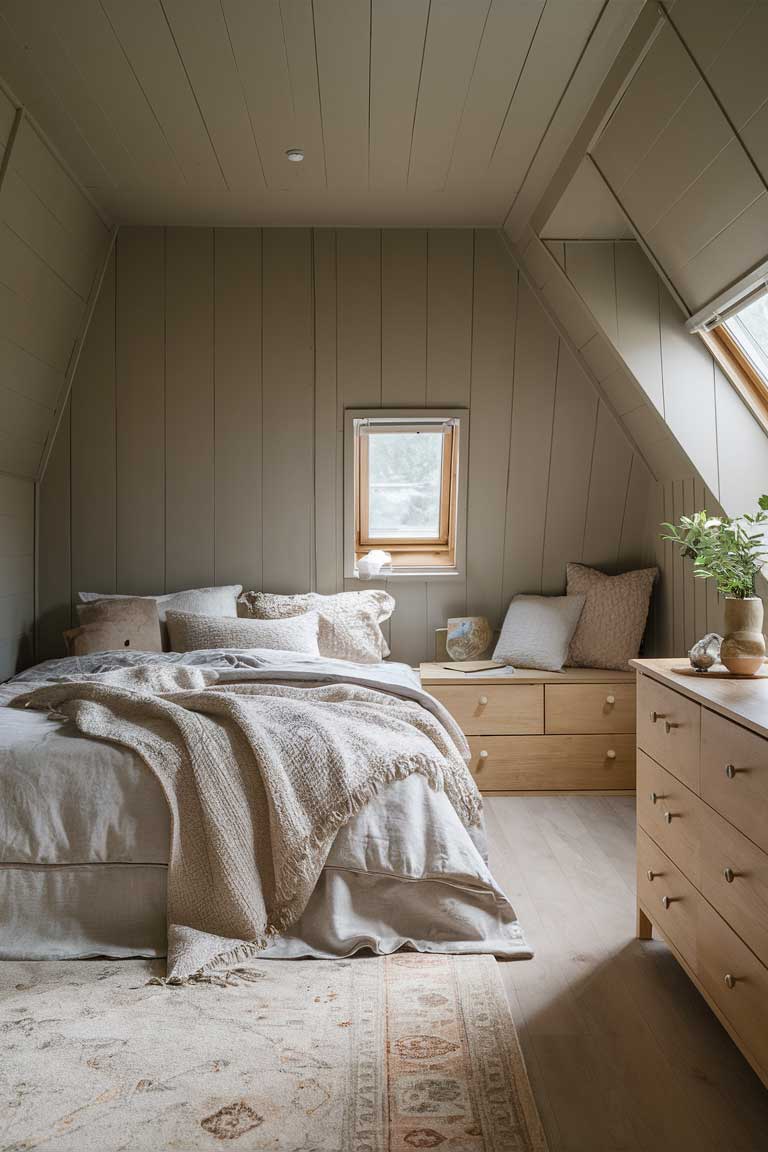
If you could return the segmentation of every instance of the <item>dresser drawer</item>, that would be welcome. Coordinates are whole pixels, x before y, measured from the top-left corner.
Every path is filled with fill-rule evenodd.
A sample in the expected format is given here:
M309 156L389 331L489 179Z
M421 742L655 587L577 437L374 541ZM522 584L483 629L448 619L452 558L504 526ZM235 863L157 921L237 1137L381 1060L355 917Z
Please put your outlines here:
M701 879L700 888L703 894L763 962L768 966L768 856L720 816L703 804L700 824L702 845L706 846L701 855Z
M764 850L768 852L768 741L715 713L704 710L702 720L701 795L712 806Z
M443 703L466 735L487 733L492 734L533 734L542 733L544 729L544 689L542 685L463 685L430 686L429 691Z
M627 790L635 787L635 752L634 739L631 735L605 736L543 736L538 737L508 736L471 737L469 741L472 757L469 766L481 791L531 790L536 791L584 790Z
M665 937L675 946L694 973L697 967L697 908L702 899L691 883L644 831L638 827L638 875L637 879L638 899Z
M640 750L637 765L637 818L640 825L695 886L700 887L700 853L701 835L700 830L704 807L701 800L684 785Z
M738 1035L739 1041L763 1071L763 1078L768 1072L768 971L717 913L703 898L700 902L697 937L698 961L697 974L702 986Z
M550 734L634 733L635 729L636 711L636 696L634 683L613 683L588 685L566 684L545 686L545 731Z
M639 747L694 791L699 792L700 721L701 708L697 703L644 675L639 675L637 687L637 737Z

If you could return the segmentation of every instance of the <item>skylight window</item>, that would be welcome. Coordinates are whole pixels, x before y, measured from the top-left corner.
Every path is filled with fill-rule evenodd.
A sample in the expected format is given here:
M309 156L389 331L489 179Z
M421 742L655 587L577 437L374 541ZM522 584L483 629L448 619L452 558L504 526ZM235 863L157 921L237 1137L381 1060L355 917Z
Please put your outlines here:
M752 290L741 303L737 302L719 312L714 312L708 320L695 324L696 318L689 322L689 330L699 332L734 384L764 426L768 423L768 286L763 284Z
M768 292L759 296L724 323L723 327L747 360L751 368L761 379L764 389L768 390Z

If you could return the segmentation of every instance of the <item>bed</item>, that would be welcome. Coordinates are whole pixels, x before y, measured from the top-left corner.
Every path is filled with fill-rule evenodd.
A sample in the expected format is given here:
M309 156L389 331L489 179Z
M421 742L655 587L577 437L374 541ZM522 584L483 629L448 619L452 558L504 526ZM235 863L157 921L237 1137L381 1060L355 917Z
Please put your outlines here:
M0 687L0 959L161 957L166 953L166 894L170 831L168 805L158 779L133 750L82 735L66 718L12 705L15 698L43 686L95 680L119 669L155 665L214 670L218 680L238 682L244 677L261 682L307 686L339 683L375 686L376 690L419 703L449 728L452 723L440 704L421 689L416 673L404 665L387 662L372 667L293 653L221 649L187 654L119 652L56 660L37 665ZM406 946L425 952L483 952L514 959L532 955L512 908L488 869L483 828L465 827L443 791L433 789L423 775L413 774L383 786L336 834L316 886L301 916L263 950L264 958L345 957L365 948L382 955Z

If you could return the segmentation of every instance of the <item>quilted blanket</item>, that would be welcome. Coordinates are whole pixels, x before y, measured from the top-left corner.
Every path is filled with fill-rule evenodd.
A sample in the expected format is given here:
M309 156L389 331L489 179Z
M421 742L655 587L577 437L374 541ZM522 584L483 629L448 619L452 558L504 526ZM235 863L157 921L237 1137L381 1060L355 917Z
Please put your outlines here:
M247 973L247 962L301 915L317 881L337 832L386 783L420 772L434 789L443 790L466 827L480 823L481 800L462 756L463 747L433 714L417 702L362 684L335 682L313 686L255 680L226 678L211 668L148 665L48 685L17 698L13 705L45 709L73 722L82 734L131 748L159 779L170 807L172 828L168 888L168 983L227 979L234 972Z

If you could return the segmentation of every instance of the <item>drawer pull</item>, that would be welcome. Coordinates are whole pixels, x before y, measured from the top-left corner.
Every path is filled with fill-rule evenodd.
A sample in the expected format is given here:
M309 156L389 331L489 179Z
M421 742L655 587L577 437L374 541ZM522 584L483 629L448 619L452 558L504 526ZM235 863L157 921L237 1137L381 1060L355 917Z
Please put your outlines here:
M654 791L650 792L650 798L651 802L655 805L659 799L665 798L658 794Z
M665 722L665 730L668 735L672 730L680 727L680 723L671 722L667 719Z
M611 694L606 696L606 705L612 706L616 703L615 695Z
M679 817L680 814L675 813L668 811L664 811L664 819L667 824L670 825L674 817Z
M484 695L481 695L478 702L480 706L486 706L488 703L488 697Z
M649 882L653 882L654 878L661 875L661 873L654 872L653 870L649 869L646 874Z
M659 720L665 718L665 714L658 713L654 710L650 712L650 719L651 723L655 724Z
M735 767L732 763L728 763L725 767L725 774L727 778L732 780L735 776L737 771Z
M480 760L484 760L488 758L488 754L487 750L481 750L479 753L479 758Z
M736 978L731 974L729 973L724 976L724 981L726 985L729 989L733 989L736 984Z
M730 884L734 881L736 875L731 867L726 867L723 872L723 875L726 882Z
M616 758L616 753L614 749L609 749L606 753L606 759L612 760Z
M672 898L666 895L662 897L661 902L665 910L668 910L671 904L671 903L675 902L681 898Z

